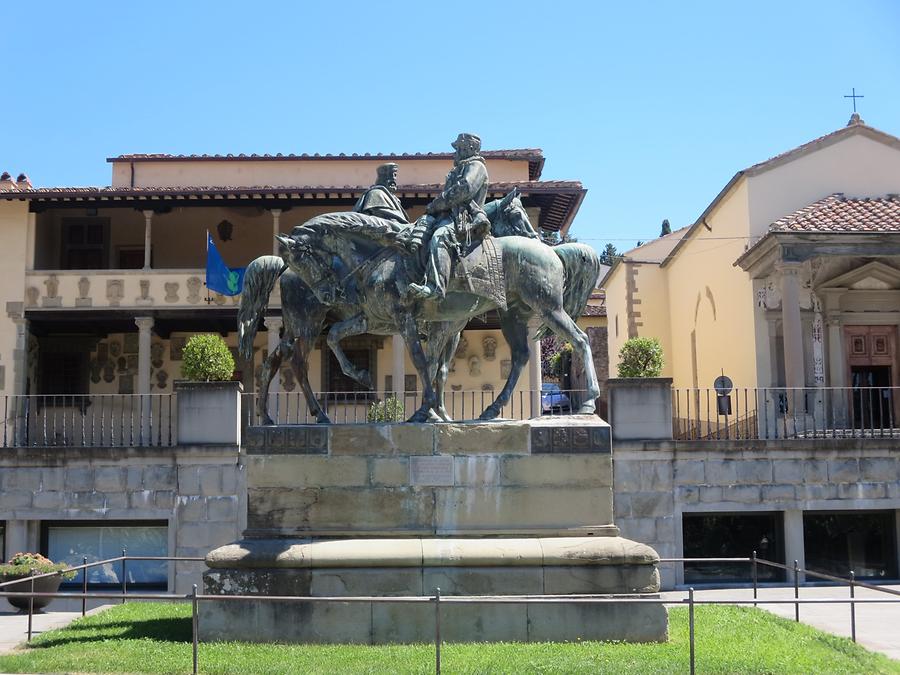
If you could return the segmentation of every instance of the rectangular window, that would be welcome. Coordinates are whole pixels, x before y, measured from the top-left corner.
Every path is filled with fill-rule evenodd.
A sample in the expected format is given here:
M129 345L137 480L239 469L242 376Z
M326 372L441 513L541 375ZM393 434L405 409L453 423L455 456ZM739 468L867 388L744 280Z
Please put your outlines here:
M857 578L881 581L898 578L895 511L856 511L852 512L807 512L803 514L805 557L806 566L809 570L845 577L853 570Z
M77 270L104 269L108 267L109 235L109 218L70 217L62 219L60 269Z
M89 359L92 339L84 336L58 336L39 337L38 360L38 393L44 395L62 395L69 396L86 394L89 390ZM70 405L69 399L61 399L57 401L41 401L46 405Z
M165 521L61 521L57 522L45 522L42 527L42 552L54 562L63 562L73 565L82 565L84 556L90 562L118 557L125 548L129 556L168 556L167 525ZM135 560L126 562L125 577L129 589L165 590L168 584L167 563L163 561L146 561ZM91 589L120 588L122 579L122 566L121 561L87 569L88 584ZM81 587L83 577L80 571L75 579L65 582L64 586Z
M758 513L683 513L683 549L685 558L717 558L750 557L755 549L758 558L784 564L783 518L781 512L762 512ZM747 563L684 563L685 583L740 583L752 581L751 565ZM757 578L761 581L779 581L785 579L783 570L759 565Z

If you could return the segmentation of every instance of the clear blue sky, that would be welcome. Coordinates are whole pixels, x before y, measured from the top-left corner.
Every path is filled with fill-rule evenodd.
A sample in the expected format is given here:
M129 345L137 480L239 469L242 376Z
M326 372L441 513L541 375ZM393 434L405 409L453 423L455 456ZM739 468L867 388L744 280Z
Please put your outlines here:
M865 122L900 136L900 4L894 0L780 2L745 2L240 2L4 3L0 27L5 82L1 94L0 170L26 171L37 186L109 184L107 156L129 152L219 153L444 151L460 129L481 133L485 148L542 147L547 158L543 179L580 179L589 191L572 233L598 247L612 239L620 250L657 235L663 217L676 228L692 222L736 171L844 125L849 117L851 86L866 97L858 103Z

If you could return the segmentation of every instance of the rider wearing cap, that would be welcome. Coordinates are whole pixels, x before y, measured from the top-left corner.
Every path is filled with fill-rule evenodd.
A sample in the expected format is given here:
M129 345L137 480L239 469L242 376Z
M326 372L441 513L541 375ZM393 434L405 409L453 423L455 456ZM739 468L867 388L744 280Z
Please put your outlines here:
M479 239L489 232L490 222L483 209L488 189L488 175L484 159L480 156L481 144L480 138L476 134L461 133L452 145L455 150L454 166L448 174L443 191L426 208L428 229L432 231L429 247L425 284L410 283L409 288L410 295L423 299L440 299L444 297L453 261L453 255L459 255L461 245L467 245L473 237Z

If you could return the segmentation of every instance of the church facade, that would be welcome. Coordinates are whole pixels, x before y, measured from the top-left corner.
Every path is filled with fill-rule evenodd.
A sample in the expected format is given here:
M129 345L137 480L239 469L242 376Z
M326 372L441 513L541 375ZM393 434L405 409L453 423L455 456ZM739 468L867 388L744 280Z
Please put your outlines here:
M608 301L610 371L615 375L618 349L633 336L659 337L665 352L664 376L671 378L671 438L660 443L630 439L615 448L617 520L625 535L654 543L663 555L698 557L759 554L780 562L845 576L852 568L859 578L897 579L900 535L900 408L900 368L897 333L900 326L900 139L865 124L855 113L847 126L735 174L693 224L626 253L602 281ZM750 580L747 566L671 566L668 584Z

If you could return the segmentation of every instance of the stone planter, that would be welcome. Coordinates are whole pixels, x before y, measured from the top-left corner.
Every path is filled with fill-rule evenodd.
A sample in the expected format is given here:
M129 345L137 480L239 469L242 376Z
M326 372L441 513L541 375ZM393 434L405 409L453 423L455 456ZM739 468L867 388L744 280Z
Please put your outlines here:
M62 580L62 575L39 578L34 581L34 593L54 593L58 591ZM29 575L11 575L7 576L0 576L0 583L22 578L20 583L13 584L1 588L6 592L30 592L32 589ZM7 597L8 603L23 612L28 612L29 606L29 597ZM39 612L55 598L43 597L35 597L33 603L34 612Z
M673 378L609 378L608 386L610 400L609 413L613 440L671 440L673 436L672 397L671 389Z
M242 384L235 381L215 382L188 382L175 382L178 415L177 426L177 440L179 445L236 445L240 444Z

